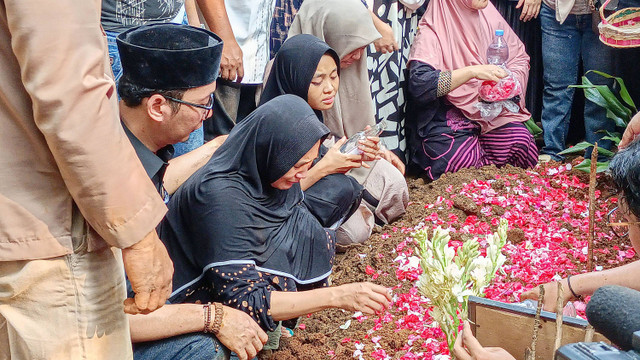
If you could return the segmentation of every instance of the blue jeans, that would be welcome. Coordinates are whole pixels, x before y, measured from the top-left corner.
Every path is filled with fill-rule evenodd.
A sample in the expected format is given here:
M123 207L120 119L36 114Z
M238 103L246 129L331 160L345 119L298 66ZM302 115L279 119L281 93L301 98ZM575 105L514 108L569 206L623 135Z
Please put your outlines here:
M230 358L230 353L228 349L221 345L215 337L204 334L193 333L169 338L161 340L139 343L134 344L134 360L221 360Z
M116 84L122 75L122 67L118 50L116 41L116 37L120 34L118 33L109 31L105 31L107 36L108 48L108 52L111 66Z
M204 144L204 131L202 126L190 133L189 139L187 141L175 144L174 145L174 157L180 156L198 148Z
M541 119L544 132L544 146L542 153L551 155L554 160L562 160L562 156L557 154L566 148L565 143L569 129L573 96L575 89L567 87L578 83L579 60L582 60L584 71L597 70L611 74L613 69L612 53L610 48L600 42L597 35L592 30L592 18L590 14L584 15L569 15L562 25L555 18L555 11L543 3L540 13L542 32L542 50L544 89L543 96L543 107ZM585 126L585 140L592 143L597 142L600 147L611 149L612 142L599 140L606 134L595 132L599 130L615 131L615 125L612 120L607 118L605 109L588 100L585 100L584 118ZM612 82L596 74L591 73L586 76L592 83L611 85Z

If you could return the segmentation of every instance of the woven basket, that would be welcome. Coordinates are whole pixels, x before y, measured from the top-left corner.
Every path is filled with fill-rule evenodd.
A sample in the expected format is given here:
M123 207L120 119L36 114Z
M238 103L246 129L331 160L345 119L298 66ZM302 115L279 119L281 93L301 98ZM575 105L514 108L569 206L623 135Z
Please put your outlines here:
M612 47L621 48L625 48L640 47L640 7L625 8L617 11L605 18L604 13L604 9L611 0L606 0L604 4L600 7L600 14L602 21L598 26L600 34L600 40L605 44Z

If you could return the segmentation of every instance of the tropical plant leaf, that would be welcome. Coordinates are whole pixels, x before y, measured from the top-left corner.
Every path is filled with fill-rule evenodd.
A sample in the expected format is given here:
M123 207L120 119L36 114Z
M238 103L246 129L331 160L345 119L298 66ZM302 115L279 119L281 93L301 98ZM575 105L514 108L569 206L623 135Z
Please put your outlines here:
M589 148L595 146L591 143L584 141L586 142L581 142L577 144L558 153L560 155L573 154L582 152ZM598 154L604 156L611 157L615 154L613 152L607 149L598 146ZM607 139L610 140L612 139Z
M588 173L590 173L591 169L591 160L589 159L585 159L579 164L574 167L575 169ZM608 170L609 168L609 161L605 161L607 162L598 162L596 166L596 173L600 173Z
M611 132L607 130L603 130L603 131L607 136L621 138L622 134L623 133L617 132Z
M612 119L615 123L616 127L622 128L626 128L628 121L626 121L622 118L613 113L609 108L606 108L606 114L607 118Z
M584 90L585 98L588 100L593 102L602 107L607 108L607 104L606 101L599 93L594 87L593 85L570 85L569 87L575 88L582 89Z
M602 156L613 157L615 153L607 149L601 148L603 147L598 146L598 155L604 155Z
M558 153L560 155L572 154L577 153L583 152L585 150L590 147L593 147L594 145L590 143L585 141L586 142L581 142L577 144Z
M620 77L613 76L603 72L595 70L591 70L586 73L592 72L606 78L613 79L619 84L620 88L619 92L620 96L625 103L630 106L632 111L635 113L637 112L637 108L630 95L626 87L624 80Z
M601 140L609 140L613 142L618 146L621 141L621 140L620 136L605 136L601 138L603 139Z
M575 86L573 87L583 88L585 92L585 97L589 100L594 102L600 106L604 107L610 110L619 117L629 120L632 115L632 110L622 105L622 104L608 86L604 85L593 85L586 76L582 76L582 85ZM594 94L594 90L599 94ZM603 100L604 102L607 105L603 105Z
M525 126L533 136L534 138L541 134L542 134L543 130L538 126L537 125L533 119L532 117L525 122L524 123Z

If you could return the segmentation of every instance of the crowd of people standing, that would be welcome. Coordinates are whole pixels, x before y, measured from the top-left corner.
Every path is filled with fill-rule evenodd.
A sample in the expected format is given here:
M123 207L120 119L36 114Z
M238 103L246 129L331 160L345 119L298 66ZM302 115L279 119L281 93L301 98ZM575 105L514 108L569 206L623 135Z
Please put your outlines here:
M368 282L331 286L330 276L336 251L369 238L375 227L391 223L403 215L410 200L404 172L409 168L431 180L462 168L488 165L534 167L538 161L537 142L524 124L532 119L526 103L531 53L489 0L128 0L60 1L51 5L32 0L0 0L0 63L3 80L0 85L0 145L5 154L0 162L0 359L112 358L167 359L254 358L270 337L280 337L297 317L331 307L372 314L389 306L393 294L387 288ZM542 152L560 161L567 135L573 90L579 67L612 72L612 57L592 29L587 0L561 1L520 0L521 21L541 20L544 91L541 120L545 132ZM476 106L483 81L498 81L512 76L524 91L512 100L518 111L504 110L491 119L485 118ZM585 105L586 140L598 141L610 127L603 110L592 104ZM487 64L486 50L500 29L511 54L504 64ZM359 135L382 123L387 125L379 134ZM638 118L629 129L640 128ZM628 215L635 217L635 202Z

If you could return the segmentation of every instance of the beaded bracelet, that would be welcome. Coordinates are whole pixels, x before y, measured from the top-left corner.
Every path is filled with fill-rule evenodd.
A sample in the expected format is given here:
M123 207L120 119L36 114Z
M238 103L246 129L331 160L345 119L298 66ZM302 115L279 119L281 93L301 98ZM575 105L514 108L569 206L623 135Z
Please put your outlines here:
M219 303L214 303L215 318L212 325L211 320L211 302L203 306L204 312L204 328L203 333L211 333L217 335L222 327L222 323L224 315L223 305Z
M224 312L223 307L221 303L214 303L215 311L215 318L213 323L209 331L215 335L217 335L222 327L222 323L224 315Z
M441 71L439 74L438 78L437 91L436 96L439 97L447 95L451 90L452 75L451 71Z
M211 326L211 303L209 303L203 306L204 314L204 328L203 332L206 333L210 332L209 330Z
M570 279L572 275L570 275L567 277L567 281L568 287L574 298L578 299L580 301L584 301L583 296L581 295L576 294L571 285Z

